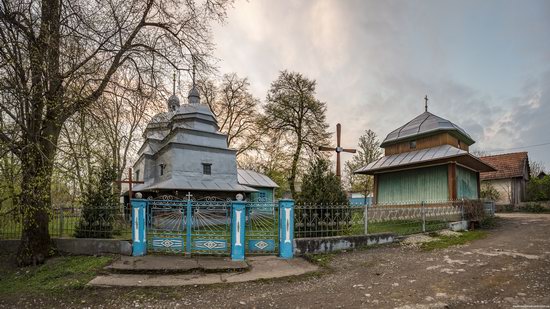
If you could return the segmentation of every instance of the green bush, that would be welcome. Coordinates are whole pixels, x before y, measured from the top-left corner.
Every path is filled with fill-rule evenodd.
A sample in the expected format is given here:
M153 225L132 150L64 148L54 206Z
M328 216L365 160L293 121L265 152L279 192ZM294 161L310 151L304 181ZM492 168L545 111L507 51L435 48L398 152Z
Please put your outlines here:
M75 237L80 238L112 238L115 220L115 216L118 206L118 201L117 197L112 190L112 184L116 177L116 169L106 164L100 168L99 172L94 172L88 185L88 191L84 194L82 206L82 214L79 222L75 230Z
M347 195L345 192L340 179L330 170L330 163L326 159L319 158L310 164L304 176L300 194L298 195L297 204L336 204L340 205L348 203Z
M303 177L302 190L297 199L297 205L309 205L304 208L297 207L295 210L295 227L296 237L335 236L347 232L351 226L352 218L352 212L348 204L347 196L343 188L340 180L330 169L330 165L328 161L320 158L311 163Z
M531 178L527 185L527 199L530 201L546 201L550 200L550 174L542 178Z
M549 212L550 210L539 203L528 203L526 204L521 206L520 210L525 212L536 213L540 213Z

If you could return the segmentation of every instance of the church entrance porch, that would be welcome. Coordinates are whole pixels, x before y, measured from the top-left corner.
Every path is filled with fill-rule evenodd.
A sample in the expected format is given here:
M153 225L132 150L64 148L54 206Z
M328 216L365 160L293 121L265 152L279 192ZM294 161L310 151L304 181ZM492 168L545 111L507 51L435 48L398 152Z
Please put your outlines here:
M243 260L245 255L269 254L273 255L278 254L282 257L291 258L293 251L293 201L284 200L277 203L267 202L251 202L224 200L215 198L206 198L199 200L179 200L169 196L160 198L132 200L132 217L133 255L138 256L149 254L222 255L231 255L233 260Z

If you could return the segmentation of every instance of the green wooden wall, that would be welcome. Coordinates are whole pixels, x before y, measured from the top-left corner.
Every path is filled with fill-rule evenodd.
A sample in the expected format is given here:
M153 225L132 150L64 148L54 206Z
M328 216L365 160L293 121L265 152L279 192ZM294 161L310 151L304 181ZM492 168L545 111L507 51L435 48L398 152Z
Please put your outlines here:
M477 184L477 174L470 170L459 166L458 165L456 169L457 179L457 199L478 199Z
M273 202L274 194L274 189L270 188L264 188L256 187L254 188L260 192L255 192L251 193L251 198L249 199L253 202Z
M378 178L378 190L377 203L393 203L416 202L427 201L425 202L445 201L449 199L448 192L448 183L447 176L448 168L446 164L440 166L428 167L424 168L380 174Z

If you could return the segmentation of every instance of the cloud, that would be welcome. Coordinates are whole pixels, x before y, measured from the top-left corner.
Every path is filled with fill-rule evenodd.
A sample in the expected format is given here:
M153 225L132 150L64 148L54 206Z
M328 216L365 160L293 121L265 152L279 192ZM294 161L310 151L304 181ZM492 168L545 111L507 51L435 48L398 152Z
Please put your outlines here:
M298 71L317 81L318 98L328 104L328 120L333 128L339 121L343 126L343 144L353 146L365 129L372 129L383 139L385 135L421 113L424 107L424 94L430 97L430 111L463 127L477 141L475 148L491 150L544 142L548 139L543 132L550 131L549 115L550 60L550 9L547 1L532 1L527 6L515 1L469 1L453 2L431 1L274 1L261 0L257 1L238 1L224 26L215 28L216 55L221 59L220 68L221 73L232 72L248 77L255 95L264 99L271 83L282 69ZM550 168L550 156L530 147L533 159L544 161Z

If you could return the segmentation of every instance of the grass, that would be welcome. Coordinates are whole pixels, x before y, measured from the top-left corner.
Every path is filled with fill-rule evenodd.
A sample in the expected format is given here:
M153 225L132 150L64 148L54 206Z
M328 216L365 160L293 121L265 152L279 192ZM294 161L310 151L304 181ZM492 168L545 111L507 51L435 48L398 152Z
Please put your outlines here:
M476 230L472 231L462 232L457 236L439 236L439 240L428 242L422 244L421 248L426 251L431 251L431 250L448 248L448 247L456 245L462 245L469 242L479 239L481 239L487 236L487 232L480 230Z
M2 266L0 270L0 295L19 294L24 295L38 293L64 292L75 289L81 289L105 266L112 260L112 257L72 256L61 256L52 258L42 265L38 266L21 268ZM2 259L7 259L7 256L1 256Z

